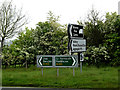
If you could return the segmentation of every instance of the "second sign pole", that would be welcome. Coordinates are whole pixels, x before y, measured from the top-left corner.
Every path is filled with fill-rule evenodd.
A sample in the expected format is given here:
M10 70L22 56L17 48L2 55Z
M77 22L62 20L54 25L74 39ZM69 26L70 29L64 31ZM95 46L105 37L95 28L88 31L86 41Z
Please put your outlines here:
M80 54L82 53L78 53L78 67L80 67L80 73L82 73L82 61L80 61Z
M57 78L59 75L59 68L57 68Z
M43 67L41 68L42 70L42 77L43 75Z

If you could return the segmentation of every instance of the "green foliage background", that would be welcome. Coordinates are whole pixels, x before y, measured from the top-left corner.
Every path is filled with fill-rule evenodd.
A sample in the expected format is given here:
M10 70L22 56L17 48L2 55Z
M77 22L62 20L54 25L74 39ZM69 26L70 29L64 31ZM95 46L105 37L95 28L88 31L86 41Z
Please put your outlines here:
M34 63L35 66L36 62L36 55L63 55L68 54L67 45L68 47L68 40L67 29L67 25L60 25L62 24L58 23L59 19L59 16L55 16L51 11L48 14L47 21L43 22L38 22L35 29L33 29L25 28L25 32L21 32L18 37L18 39L14 40L12 44L9 46L4 46L3 53L3 57L2 55L3 60L3 64L7 65L5 66L10 66L11 64L15 64L16 67L16 63L21 63L21 66L26 66L26 69L29 63ZM97 11L93 10L91 10L91 11L88 15L88 20L83 23L84 22L79 22L77 23L84 26L84 37L87 41L87 50L88 51L84 52L85 56L85 64L88 65L94 65L98 67L101 66L109 65L110 66L119 66L120 64L120 16L115 13L106 13L105 18L104 20L99 17L99 13Z

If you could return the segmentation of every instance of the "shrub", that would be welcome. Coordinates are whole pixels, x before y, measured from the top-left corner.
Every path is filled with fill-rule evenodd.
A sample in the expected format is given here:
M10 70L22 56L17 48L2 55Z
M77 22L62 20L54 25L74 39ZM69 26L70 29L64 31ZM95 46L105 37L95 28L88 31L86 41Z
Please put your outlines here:
M98 46L100 47L91 46L93 47L89 47L85 53L85 60L88 65L94 65L98 67L100 66L109 65L110 60L110 56L109 55L106 47Z

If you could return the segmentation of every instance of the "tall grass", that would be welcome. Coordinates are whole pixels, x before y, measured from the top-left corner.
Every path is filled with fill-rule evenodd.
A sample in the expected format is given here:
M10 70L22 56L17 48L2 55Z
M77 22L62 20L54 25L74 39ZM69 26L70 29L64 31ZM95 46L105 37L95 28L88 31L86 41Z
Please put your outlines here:
M118 88L118 69L120 69L120 67L106 67L102 68L90 67L83 67L82 73L80 73L80 68L75 68L75 76L73 76L73 68L59 68L59 76L57 76L57 69L55 68L43 68L43 77L42 75L41 68L33 67L27 69L23 68L13 68L3 69L2 72L2 85L5 86L22 86L39 87L45 87L68 88Z

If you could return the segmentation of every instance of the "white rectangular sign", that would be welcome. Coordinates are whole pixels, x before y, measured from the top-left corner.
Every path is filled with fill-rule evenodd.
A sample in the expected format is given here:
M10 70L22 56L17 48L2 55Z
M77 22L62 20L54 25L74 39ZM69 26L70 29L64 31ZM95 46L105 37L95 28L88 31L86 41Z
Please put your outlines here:
M86 40L84 39L72 39L71 46L71 51L74 52L81 52L86 51Z

